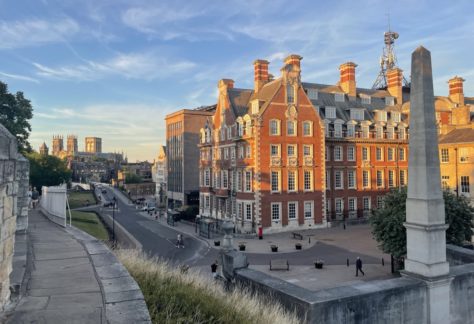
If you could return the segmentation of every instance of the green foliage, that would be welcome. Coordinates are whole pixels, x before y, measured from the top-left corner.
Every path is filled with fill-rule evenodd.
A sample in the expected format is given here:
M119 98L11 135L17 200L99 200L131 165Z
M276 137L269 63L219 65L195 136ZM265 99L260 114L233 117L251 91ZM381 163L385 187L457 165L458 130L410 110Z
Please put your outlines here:
M375 210L370 220L372 228L372 233L374 237L383 251L390 254L399 259L406 255L406 230L403 224L406 219L406 209L407 189L405 188L391 190L384 198L384 207ZM446 222L449 226L446 232L446 239L447 243L458 245L462 245L466 240L471 240L472 233L472 223L474 212L474 208L470 206L466 198L462 197L458 197L450 191L444 191L443 194L445 205Z
M29 134L31 131L31 126L29 121L33 116L33 110L30 101L24 97L23 92L18 92L14 94L9 93L7 84L0 82L0 123L4 126L17 138L19 150L23 153L27 152L31 152L31 146L28 140Z
M76 227L101 240L108 240L109 238L108 233L106 229L98 217L95 213L89 212L71 211L72 219L72 224Z
M127 173L125 179L126 184L132 184L141 183L143 182L143 178L135 174L133 174Z
M32 186L36 187L39 192L42 186L54 186L63 183L68 183L71 179L71 171L67 169L66 162L54 156L49 155L47 156L41 155L35 152L27 153L26 155L30 163L30 182Z

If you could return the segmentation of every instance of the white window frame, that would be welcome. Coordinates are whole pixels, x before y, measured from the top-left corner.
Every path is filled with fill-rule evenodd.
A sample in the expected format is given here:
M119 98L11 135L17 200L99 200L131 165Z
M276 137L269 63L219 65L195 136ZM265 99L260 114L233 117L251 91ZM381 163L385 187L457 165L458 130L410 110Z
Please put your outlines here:
M376 161L384 161L384 148L382 147L376 147Z
M303 121L302 125L303 129L303 135L304 137L313 136L313 123L310 121Z
M348 170L347 173L348 189L356 189L356 171L354 170Z
M334 100L337 102L345 102L345 94L343 93L337 92L335 93L334 94Z
M270 147L270 156L273 157L281 157L281 152L280 148L281 148L280 144L271 144ZM274 153L274 148L277 151L275 152Z
M371 210L371 197L369 196L364 196L363 199L363 210L366 211Z
M342 124L340 123L335 123L334 126L334 137L339 138L341 138L343 134L342 133Z
M357 212L357 198L355 197L349 197L348 200L348 210L350 213L353 212ZM351 205L352 202L352 207Z
M288 188L288 192L295 192L298 190L298 186L297 182L298 176L297 170L288 170L287 175L288 179L287 180ZM290 189L290 174L293 174L293 189Z
M371 175L369 170L363 170L362 173L362 187L365 189L370 189L371 187Z
M272 222L279 222L281 219L281 214L282 208L281 210L282 204L281 202L273 202L275 203L271 203L271 214L270 214ZM274 211L275 211L274 207L277 207L278 215L276 218L275 215Z
M340 190L344 189L344 172L341 170L335 170L334 173L334 189L336 190Z
M470 176L460 176L460 192L463 194L470 194Z
M288 204L287 209L288 207L287 213L288 211L288 220L297 220L298 218L298 202L296 201L289 201ZM290 217L291 213L290 212L291 208L289 207L292 205L294 205L294 217Z
M355 161L356 151L356 150L355 146L348 146L347 149L347 160L350 161Z
M335 119L336 117L336 107L329 106L325 108L325 117L328 118Z
M317 89L312 88L308 88L308 95L309 99L313 100L317 100L318 98L318 93Z
M391 188L395 187L396 185L396 179L395 170L388 170L388 187Z
M244 170L244 192L252 192L252 171L250 171L246 170L245 172Z
M449 149L447 148L442 148L440 153L441 159L440 158L441 162L442 163L449 163Z
M313 184L314 180L313 175L313 170L311 170L305 169L303 172L303 187L305 192L310 192L314 190L314 186ZM310 179L309 178L310 183L309 190L307 186L306 175L308 173L309 173Z
M295 144L288 144L287 147L287 156L290 157L296 157L297 155L297 145ZM290 148L294 149L293 150L293 153L290 152Z
M391 147L388 147L387 150L387 161L395 161L395 149Z
M376 170L376 187L379 188L384 188L384 171L382 170Z
M334 161L343 161L343 147L341 146L334 146Z
M354 109L350 109L350 118L353 120L364 120L364 110L362 109L356 109L352 108Z
M343 214L344 210L344 199L342 198L335 198L335 213L338 215Z
M362 160L365 161L370 161L370 147L362 147Z
M347 124L347 128L346 137L354 137L355 135L355 125L353 124Z
M244 208L245 220L252 220L253 216L253 212L252 203L250 202L244 202Z
M407 184L406 170L399 170L399 178L400 186L406 186Z
M405 161L406 157L406 155L405 148L399 148L399 158L398 156L399 161Z
M294 121L287 120L286 127L286 132L287 136L297 136L297 123L298 122ZM293 132L291 134L290 132L290 128Z
M269 121L269 135L272 136L280 136L281 134L281 121L277 119L273 119Z
M304 215L304 219L313 219L314 217L314 201L304 201L304 211L303 209ZM308 211L310 212L309 215L309 217L307 213ZM309 207L309 211L308 209Z
M279 170L272 170L270 173L270 189L272 193L280 193L281 191L281 171ZM276 178L277 182L275 183L274 183L274 175L276 175L277 179ZM274 189L275 188L277 189Z
M311 144L304 144L303 147L303 156L306 157L313 157L313 145ZM310 155L307 155L306 152L306 148L309 148L309 151Z
M330 190L331 189L330 185L331 187L331 183L330 178L331 180L330 171L328 170L326 170L326 190Z
M385 97L385 105L388 106L393 106L395 103L395 98L390 96L386 96L388 97Z

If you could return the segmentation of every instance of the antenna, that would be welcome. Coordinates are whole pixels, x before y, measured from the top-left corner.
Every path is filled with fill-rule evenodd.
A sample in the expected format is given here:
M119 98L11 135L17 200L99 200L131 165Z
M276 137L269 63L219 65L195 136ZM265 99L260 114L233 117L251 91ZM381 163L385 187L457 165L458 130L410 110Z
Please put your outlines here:
M395 53L395 40L399 38L399 34L397 32L391 31L390 20L390 16L391 15L387 14L388 18L388 31L384 33L384 47L382 51L382 55L380 59L380 71L371 89L387 89L387 71L396 67L397 67L397 59ZM409 86L409 82L403 77L403 86Z

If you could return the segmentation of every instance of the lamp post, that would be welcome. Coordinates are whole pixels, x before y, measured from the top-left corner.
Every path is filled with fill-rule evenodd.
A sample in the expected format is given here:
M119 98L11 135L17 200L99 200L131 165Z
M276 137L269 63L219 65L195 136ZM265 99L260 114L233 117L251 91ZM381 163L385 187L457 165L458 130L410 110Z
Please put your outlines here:
M113 245L115 248L115 210L116 202L116 198L114 195L113 200L113 226L112 230L113 234L112 232L113 240Z

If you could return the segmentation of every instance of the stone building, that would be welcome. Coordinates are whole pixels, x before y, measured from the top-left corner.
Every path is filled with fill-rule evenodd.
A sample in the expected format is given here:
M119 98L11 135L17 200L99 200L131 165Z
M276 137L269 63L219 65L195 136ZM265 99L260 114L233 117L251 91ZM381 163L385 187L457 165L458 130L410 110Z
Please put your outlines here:
M65 151L64 150L64 145L63 136L61 135L53 135L52 150L52 155L57 156L59 156L61 152Z
M85 140L85 152L92 153L102 153L102 139L97 137L86 137Z
M167 188L168 206L173 208L185 205L199 204L199 174L198 170L199 160L199 134L200 130L205 124L208 117L212 116L216 106L215 106L201 107L192 110L184 109L165 116L166 128L167 168L168 181L167 179Z
M157 202L164 205L166 200L167 182L167 163L166 146L160 145L158 153L156 158L152 167L152 175L153 181L156 185L156 189L155 193Z
M76 154L78 151L78 140L76 135L67 135L67 154L68 156L72 156Z
M280 77L274 80L268 70L268 61L258 60L254 63L254 89L236 89L233 80L225 79L219 81L219 95L216 112L201 130L200 152L200 217L220 220L227 216L234 220L238 231L254 233L260 225L265 233L311 227L326 226L327 222L364 218L383 203L383 197L390 188L406 185L408 177L409 101L410 89L402 85L403 71L396 67L387 71L387 87L380 89L359 88L355 79L357 64L349 62L340 65L340 81L335 85L301 82L301 56L291 55L285 59ZM449 97L435 96L435 104L439 133L449 139L449 133L462 128L472 128L470 106L474 99L463 96L463 78L455 77L449 81ZM465 189L468 179L463 177Z
M40 145L39 150L39 152L40 154L45 156L49 155L49 150L45 142L44 142Z

